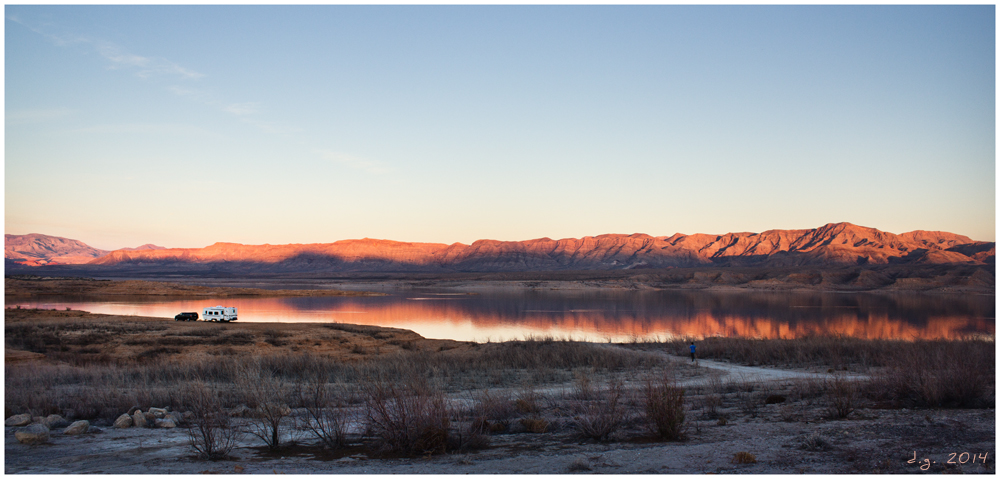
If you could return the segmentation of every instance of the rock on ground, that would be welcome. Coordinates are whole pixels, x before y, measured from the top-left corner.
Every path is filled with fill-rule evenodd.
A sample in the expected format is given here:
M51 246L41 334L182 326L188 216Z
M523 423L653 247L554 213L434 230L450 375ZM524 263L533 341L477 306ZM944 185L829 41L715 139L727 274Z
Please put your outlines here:
M155 422L156 427L163 428L173 428L177 426L174 420L169 418L167 419L157 419Z
M155 418L160 419L164 418L165 417L167 413L166 409L162 408L160 408L150 407L148 411L148 412L153 414Z
M89 421L84 420L80 420L74 422L67 427L63 432L63 434L70 435L75 435L87 433L90 427Z
M113 427L118 428L127 428L132 426L133 421L132 417L125 414L120 415L114 422Z
M29 414L20 414L16 415L13 415L5 420L5 427L19 427L26 426L32 422L32 416Z
M35 423L16 431L15 434L15 438L20 442L24 444L39 444L47 442L49 439L49 429L44 425L39 423Z
M132 416L133 422L134 427L147 427L147 421L144 413L140 410L136 410Z
M56 428L68 426L69 422L61 416L57 414L53 414L46 417L39 422L44 425L51 430Z

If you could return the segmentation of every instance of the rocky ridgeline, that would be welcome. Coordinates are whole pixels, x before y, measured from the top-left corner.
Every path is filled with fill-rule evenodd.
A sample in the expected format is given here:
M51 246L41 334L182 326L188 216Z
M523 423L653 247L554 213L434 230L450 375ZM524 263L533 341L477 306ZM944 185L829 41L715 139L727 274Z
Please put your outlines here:
M50 433L54 430L62 428L62 435L77 435L89 433L101 433L101 429L91 425L89 421L79 420L71 423L60 415L54 414L45 417L28 414L18 414L11 416L5 420L5 427L12 428L16 439L22 444L41 444L49 441ZM174 428L181 424L183 417L177 413L171 412L166 408L158 408L152 407L144 412L139 407L133 407L130 411L118 417L113 423L113 427L119 429L134 427L161 428Z

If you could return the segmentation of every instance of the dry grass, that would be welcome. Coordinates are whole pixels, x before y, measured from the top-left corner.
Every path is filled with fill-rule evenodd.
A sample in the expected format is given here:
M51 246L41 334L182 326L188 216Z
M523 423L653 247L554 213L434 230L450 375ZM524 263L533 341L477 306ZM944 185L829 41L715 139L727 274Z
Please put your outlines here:
M994 351L994 341L974 338L953 341L945 340L920 340L914 341L818 336L793 339L759 339L712 337L696 340L699 358L723 360L740 364L755 366L765 365L797 368L818 367L826 369L866 372L872 368L887 367L897 363L901 356L922 351L935 351L947 355L956 354L955 345L960 344L959 348L975 350L970 352L975 356L986 350ZM679 338L668 342L637 344L639 348L663 348L675 355L686 357L691 338Z
M867 392L870 398L889 402L896 407L915 407L973 408L992 407L995 403L995 350L993 341L963 341L959 342L930 342L900 349L883 368L875 371Z
M650 430L656 434L659 438L667 440L678 440L682 438L685 419L684 406L684 389L675 385L672 379L666 376L661 376L654 378L647 378L643 391L644 406L646 423Z

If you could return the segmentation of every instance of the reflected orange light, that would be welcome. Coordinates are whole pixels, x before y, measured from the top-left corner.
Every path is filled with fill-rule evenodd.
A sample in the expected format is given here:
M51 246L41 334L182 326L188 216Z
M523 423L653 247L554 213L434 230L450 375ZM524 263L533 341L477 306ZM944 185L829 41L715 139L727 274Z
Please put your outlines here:
M973 333L994 336L994 321L990 318L945 315L930 317L920 324L915 324L883 314L860 315L850 310L839 310L821 317L786 321L763 317L749 317L736 314L714 314L709 310L697 310L682 316L656 316L633 312L592 310L542 311L505 310L501 312L462 307L461 300L447 301L374 301L362 299L347 299L315 309L294 305L282 298L222 299L225 305L240 308L240 322L336 322L394 327L413 330L424 337L475 341L521 339L533 336L550 336L594 341L688 337L702 338L712 336L791 339L809 336L840 336L871 339L957 339ZM70 307L95 313L150 316L170 318L182 311L200 311L204 307L221 304L219 299L130 304L126 303L21 303L22 307L58 308Z

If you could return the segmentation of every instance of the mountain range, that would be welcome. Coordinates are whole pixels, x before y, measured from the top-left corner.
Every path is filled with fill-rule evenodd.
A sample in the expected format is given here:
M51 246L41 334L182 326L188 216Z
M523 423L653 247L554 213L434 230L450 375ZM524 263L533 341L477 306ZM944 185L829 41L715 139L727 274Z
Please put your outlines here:
M17 235L5 234L5 259L19 264L32 266L84 264L108 254L110 251L93 248L77 240L39 234ZM163 249L163 247L148 244L133 248L124 248L121 250L138 250Z
M975 241L965 236L945 232L923 231L895 234L847 223L832 223L818 228L797 230L771 230L760 233L699 234L663 236L610 234L555 240L545 238L522 241L479 240L469 244L414 243L372 239L345 240L332 243L271 245L246 245L234 243L218 243L202 248L164 248L152 245L108 251L92 248L78 241L42 235L5 235L5 260L22 265L83 264L104 270L131 270L287 273L306 272L496 272L602 270L728 266L792 267L904 264L994 264L996 243Z

